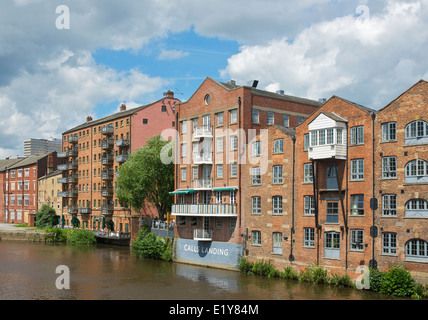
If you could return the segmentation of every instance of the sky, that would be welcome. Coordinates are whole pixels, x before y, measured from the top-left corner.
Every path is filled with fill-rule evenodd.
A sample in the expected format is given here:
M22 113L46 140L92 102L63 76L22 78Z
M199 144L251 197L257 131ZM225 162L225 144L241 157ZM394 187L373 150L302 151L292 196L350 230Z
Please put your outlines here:
M97 119L117 111L121 103L126 102L127 109L159 100L168 89L174 91L177 98L183 101L188 100L207 76L220 81L234 80L239 84L245 85L252 80L259 80L258 88L270 91L283 90L287 94L316 100L336 95L374 109L380 109L421 79L428 80L428 0L358 0L307 0L295 1L273 0L115 0L2 0L0 7L0 158L22 156L24 138L60 138L63 132L86 121L87 115Z

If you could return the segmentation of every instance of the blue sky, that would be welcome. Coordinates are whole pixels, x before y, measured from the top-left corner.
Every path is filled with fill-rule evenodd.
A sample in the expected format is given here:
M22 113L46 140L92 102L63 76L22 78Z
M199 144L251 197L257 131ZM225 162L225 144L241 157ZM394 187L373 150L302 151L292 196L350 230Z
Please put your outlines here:
M116 111L123 100L129 108L157 101L167 89L174 91L179 99L187 101L207 76L220 81L234 80L242 86L250 80L259 80L258 88L269 91L284 90L286 94L317 100L337 95L374 109L380 109L422 78L428 81L428 0L303 0L299 1L265 0L62 0L9 0L0 2L0 158L23 154L23 139L60 137L63 132L86 121L88 114L96 119ZM55 11L60 4L69 9L69 29L58 28L58 19L65 17Z

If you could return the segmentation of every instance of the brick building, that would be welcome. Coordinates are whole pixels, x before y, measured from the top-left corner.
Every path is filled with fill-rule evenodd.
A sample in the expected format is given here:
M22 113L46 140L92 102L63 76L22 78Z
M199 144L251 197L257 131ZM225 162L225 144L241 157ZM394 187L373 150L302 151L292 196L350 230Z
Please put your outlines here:
M37 195L38 210L45 204L49 206L55 210L57 216L61 216L62 212L62 198L57 195L62 189L62 184L58 182L62 176L62 171L56 170L38 178L38 186Z
M373 216L370 207L373 187L373 141L372 136L375 111L333 95L327 102L296 129L297 177L295 201L297 205L295 213L296 227L295 260L298 265L306 266L310 264L317 264L335 269L340 272L354 269L360 265L368 265L373 256L373 244L369 229L373 224Z
M319 107L321 102L284 95L283 92L273 93L257 89L257 80L249 86L236 85L234 81L223 83L207 78L187 102L180 104L177 110L176 119L178 126L176 149L175 182L175 203L172 209L172 214L176 219L175 259L180 261L234 268L243 249L245 221L244 206L244 180L248 173L243 171L247 160L245 153L247 143L269 125L277 124L287 127L295 127Z
M0 221L7 223L26 223L30 225L33 223L34 214L37 212L38 208L37 198L38 188L37 180L42 176L54 171L57 165L57 154L54 152L47 155L33 156L22 158L0 160L0 173L2 190L2 194L0 206L1 210Z
M245 224L245 234L247 238L244 249L245 253L250 260L269 260L278 266L285 266L293 254L291 244L293 240L294 193L295 129L275 124L269 126L250 141L247 147L248 160L244 170L243 181L244 188L243 213Z
M421 80L379 111L376 116L375 124L375 182L374 186L375 196L378 200L378 208L375 212L375 223L377 227L377 236L375 240L375 257L378 267L382 269L394 265L403 265L417 274L422 273L428 274L428 139L428 83Z
M169 90L164 98L147 105L128 110L124 104L120 108L120 112L97 120L88 117L86 122L63 133L63 151L58 156L63 160L63 164L58 167L64 173L61 179L62 185L62 191L60 195L63 199L63 218L66 225L75 225L96 230L105 229L129 233L134 237L139 227L139 216L157 216L157 212L152 206L148 205L139 213L134 212L127 208L122 206L115 194L115 187L120 167L128 158L129 154L144 146L149 138L175 126L175 105L180 101L174 97L174 93Z

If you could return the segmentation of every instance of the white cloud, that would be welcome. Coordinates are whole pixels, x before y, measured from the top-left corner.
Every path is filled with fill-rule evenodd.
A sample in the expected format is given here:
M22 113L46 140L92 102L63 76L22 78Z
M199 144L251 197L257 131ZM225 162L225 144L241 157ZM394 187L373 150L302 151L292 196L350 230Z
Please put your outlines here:
M179 50L170 50L162 49L158 57L159 60L174 60L179 59L185 57L189 55L189 52L187 52Z
M316 99L333 95L341 96L376 109L381 107L397 96L428 73L428 61L424 55L428 50L428 27L427 0L409 2L389 1L384 12L376 14L371 10L369 20L361 21L352 14L315 24L303 30L291 41L286 38L275 39L264 45L243 46L238 54L231 57L226 68L222 71L222 75L243 83L250 79L257 79L264 88L273 89L284 89L287 93Z

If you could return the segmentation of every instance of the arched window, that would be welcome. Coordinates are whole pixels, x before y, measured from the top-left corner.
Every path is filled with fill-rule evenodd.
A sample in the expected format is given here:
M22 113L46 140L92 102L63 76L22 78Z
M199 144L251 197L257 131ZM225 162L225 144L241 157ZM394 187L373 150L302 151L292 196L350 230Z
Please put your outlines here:
M407 183L411 183L428 182L428 162L424 160L420 159L416 159L407 163L405 167L405 182Z
M408 241L407 242L405 246L406 260L419 261L424 262L428 262L428 244L425 240L419 239L412 239Z
M406 126L405 131L405 135L406 145L426 143L428 142L428 122L422 120L418 120L410 123Z
M428 203L426 200L422 199L411 199L406 203L405 210L405 216L408 217L421 217L428 218Z

